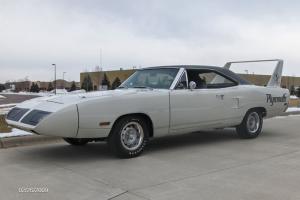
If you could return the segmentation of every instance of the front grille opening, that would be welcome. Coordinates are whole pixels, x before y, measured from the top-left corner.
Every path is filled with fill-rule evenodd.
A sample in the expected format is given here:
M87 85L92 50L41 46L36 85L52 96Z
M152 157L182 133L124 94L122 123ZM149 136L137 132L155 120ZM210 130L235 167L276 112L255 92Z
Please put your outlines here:
M18 121L23 117L25 113L27 113L29 109L18 108L16 107L14 108L8 113L6 118L9 120L14 121Z
M34 110L32 111L28 114L28 115L23 118L21 122L27 124L34 126L38 124L42 119L51 113L52 112L48 112L39 110Z

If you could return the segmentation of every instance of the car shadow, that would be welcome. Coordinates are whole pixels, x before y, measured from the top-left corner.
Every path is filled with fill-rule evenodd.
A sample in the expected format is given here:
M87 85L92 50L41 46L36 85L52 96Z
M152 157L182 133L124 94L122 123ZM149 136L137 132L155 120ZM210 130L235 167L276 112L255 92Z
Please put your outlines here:
M104 142L91 143L84 146L73 146L68 144L64 142L60 142L62 143L56 144L38 145L38 146L27 148L21 150L22 154L24 160L35 159L38 161L44 160L42 161L57 162L66 162L70 163L85 162L92 161L96 159L114 159L113 155L110 151L107 144Z
M35 147L28 147L20 149L20 158L16 159L27 161L34 161L60 162L75 163L84 162L86 163L101 159L106 160L115 160L116 158L111 152L106 142L99 142L95 143L91 143L85 146L72 146L65 143L52 144L33 146ZM186 134L169 136L162 137L151 139L146 147L145 151L143 152L143 156L150 155L154 152L159 152L168 151L174 149L180 149L195 146L204 145L208 145L214 143L219 143L236 140L240 140L233 129L227 129L225 130L218 130L204 131Z
M234 129L225 129L223 130L213 130L203 131L177 135L160 137L161 138L155 138L150 141L146 148L146 153L149 153L157 151L162 151L170 149L177 149L195 146L204 145L208 145L212 143L217 143L231 141L235 140L239 140L239 139Z

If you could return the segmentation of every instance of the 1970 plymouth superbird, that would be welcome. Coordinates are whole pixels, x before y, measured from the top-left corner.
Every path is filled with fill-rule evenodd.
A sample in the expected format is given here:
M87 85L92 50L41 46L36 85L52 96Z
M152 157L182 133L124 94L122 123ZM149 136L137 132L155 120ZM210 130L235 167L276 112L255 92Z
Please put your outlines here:
M231 64L237 62L229 62L224 67L202 66L190 66L186 65L176 66L162 66L139 69L118 87L114 90L71 95L65 95L39 98L20 103L7 114L6 120L9 125L40 135L59 136L72 145L84 145L91 141L106 139L114 153L120 157L128 158L138 156L142 151L150 138L165 135L193 132L209 128L218 128L235 127L240 138L255 138L262 132L263 118L270 118L282 114L288 107L289 91L280 87L281 81L283 60L262 60L258 61L241 61L246 62L277 61L277 65L271 78L266 87L256 86L251 84L236 74L229 70Z

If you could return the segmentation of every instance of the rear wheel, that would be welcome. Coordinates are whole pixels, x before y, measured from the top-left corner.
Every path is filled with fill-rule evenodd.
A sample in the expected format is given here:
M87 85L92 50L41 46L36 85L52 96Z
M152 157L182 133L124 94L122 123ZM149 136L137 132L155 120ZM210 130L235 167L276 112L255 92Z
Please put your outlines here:
M63 138L66 142L72 145L77 146L81 146L86 145L89 141L89 139L81 138Z
M108 140L109 145L111 149L118 157L125 158L130 158L135 157L141 154L148 141L149 135L149 129L147 123L142 117L128 116L117 121L113 128Z
M241 138L248 139L255 138L260 134L262 130L263 120L263 113L257 110L251 110L249 111L248 111L244 118L242 123L238 126L236 128L238 134Z

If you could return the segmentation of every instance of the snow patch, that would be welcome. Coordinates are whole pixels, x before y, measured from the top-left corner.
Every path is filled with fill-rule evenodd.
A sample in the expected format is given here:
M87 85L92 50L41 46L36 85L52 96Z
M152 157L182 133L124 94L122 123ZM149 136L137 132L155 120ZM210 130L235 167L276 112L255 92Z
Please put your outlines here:
M25 136L29 135L33 135L33 134L28 132L17 129L12 129L12 132L8 133L0 133L0 138L14 137Z
M13 107L17 105L15 104L2 104L1 106L0 104L0 109L3 108Z
M290 99L299 99L297 96L293 95L292 96L291 94Z
M12 108L16 106L16 104L2 104L4 105L0 105L0 115L4 115L8 113Z
M0 99L2 99L7 98L5 97L1 95L0 94Z
M300 113L300 107L291 107L289 108L288 108L286 112L288 113L291 112L298 112L299 111Z

